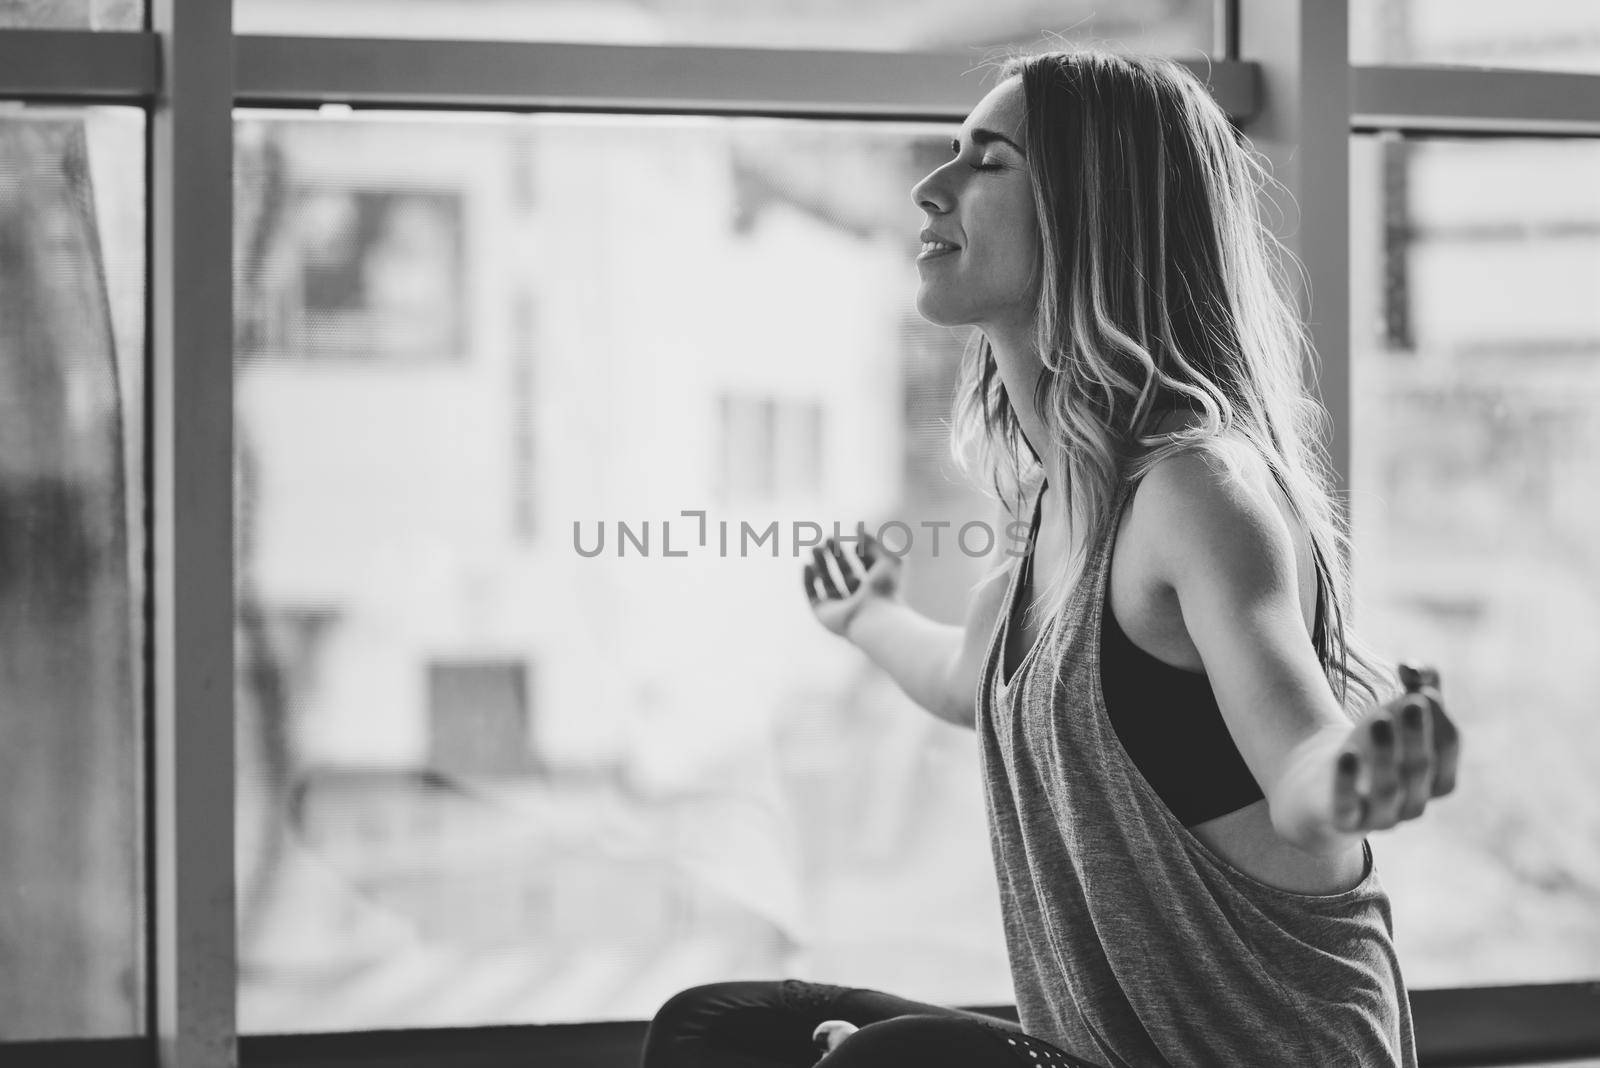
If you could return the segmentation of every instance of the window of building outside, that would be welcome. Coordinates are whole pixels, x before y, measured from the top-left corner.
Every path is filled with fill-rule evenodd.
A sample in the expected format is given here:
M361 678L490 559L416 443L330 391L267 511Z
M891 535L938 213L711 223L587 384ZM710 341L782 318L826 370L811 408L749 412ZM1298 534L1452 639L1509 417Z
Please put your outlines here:
M815 497L823 490L823 403L799 398L722 393L717 399L719 438L717 445L720 464L714 497L721 504L769 503L788 496Z
M1382 652L1430 659L1440 668L1448 704L1464 735L1461 789L1417 822L1374 837L1373 847L1394 906L1397 945L1412 986L1439 987L1591 980L1600 970L1600 802L1592 773L1600 754L1600 719L1593 714L1600 664L1576 651L1600 648L1600 504L1600 478L1600 141L1508 139L1474 141L1363 136L1352 141L1352 500L1358 628Z
M529 672L522 661L477 660L458 662L443 660L428 665L429 766L446 773L474 776L519 775L532 771L532 755L529 744L530 727Z
M260 348L289 358L419 360L457 360L467 348L466 300L473 281L466 273L462 247L464 224L460 193L413 188L401 177L388 188L363 188L338 175L324 175L278 192L284 201L274 209L297 226L253 269L274 275L275 308L261 316Z

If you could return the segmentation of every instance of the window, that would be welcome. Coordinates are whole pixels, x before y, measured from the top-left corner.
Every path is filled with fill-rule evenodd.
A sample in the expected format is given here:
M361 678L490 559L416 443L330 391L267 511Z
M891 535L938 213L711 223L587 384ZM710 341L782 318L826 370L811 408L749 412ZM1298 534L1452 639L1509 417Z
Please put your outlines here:
M459 189L418 187L402 174L389 186L362 185L345 175L317 171L317 137L330 133L325 124L286 122L263 128L261 141L248 146L261 168L259 225L271 227L281 219L288 227L245 235L252 242L271 236L271 245L249 243L242 248L251 255L251 288L259 294L253 341L266 353L323 359L450 360L467 354L466 299L471 287L465 273L463 194Z
M243 1032L246 1067L302 1057L380 1062L427 1025L473 1029L426 1036L511 1063L636 1054L636 1030L667 993L706 979L806 974L971 1006L1010 997L971 739L934 722L808 619L792 556L662 558L660 524L694 508L718 521L735 423L764 450L753 479L774 495L727 518L965 522L984 506L947 466L945 416L964 333L931 328L909 307L916 222L908 185L938 161L996 46L1066 38L1167 52L1216 69L1218 98L1285 161L1330 115L1319 103L1354 88L1353 310L1327 285L1318 308L1355 324L1349 369L1340 343L1324 354L1334 383L1353 370L1353 408L1334 408L1336 446L1351 453L1358 621L1380 648L1437 657L1469 740L1468 791L1379 844L1427 1063L1520 1063L1595 1053L1594 795L1574 768L1594 764L1586 657L1594 643L1590 557L1594 439L1594 10L1565 0L1351 0L1349 33L1273 35L1344 18L1345 5L1304 0L1033 2L238 0L231 41L208 0L0 0L0 446L0 730L0 934L11 984L0 983L0 1061L214 1061ZM948 557L911 573L907 599L936 619L957 620L975 570ZM581 558L566 547L575 521L658 525L654 556ZM1325 278L1346 272L1343 213L1299 251ZM237 717L235 760L216 741L214 710ZM613 1025L490 1031L475 1025L579 1020ZM234 812L193 803L234 787ZM1518 719L1567 730L1512 737Z
M437 662L428 667L429 766L446 772L469 776L525 774L535 767L536 758L530 747L529 679L524 663L487 661L459 663Z
M145 617L143 261L144 191L141 180L143 116L127 108L21 108L0 114L0 638L0 872L0 937L8 980L0 984L0 1034L12 1040L124 1036L142 1031L144 1010L143 719Z
M0 5L0 29L73 30L136 30L142 25L145 9L144 0L4 0Z
M961 0L872 0L866 3L837 0L709 0L649 0L640 4L605 0L529 3L518 0L404 0L235 0L236 33L538 40L623 44L728 45L779 48L963 51L974 45L1037 44L1046 29L1115 42L1132 41L1162 52L1198 54L1210 47L1213 10L1211 0L1124 0L1116 4L1064 0L1048 5L1048 23L1041 23L1041 6L1034 0L1005 0L980 6Z
M291 189L302 174L339 175L343 188L387 189L455 173L464 238L418 249L418 273L474 277L475 346L464 360L408 360L284 362L269 346L238 351L236 389L241 488L241 615L257 611L299 637L248 646L276 669L247 676L239 707L253 762L241 768L240 840L258 844L244 863L257 875L242 943L241 1026L251 1032L646 1018L677 989L700 981L792 971L847 976L958 1003L1004 1002L1009 993L972 739L926 716L811 619L794 550L717 553L717 523L877 522L984 508L906 477L907 427L921 437L947 417L961 334L909 321L919 217L908 190L944 150L939 128L838 122L554 115L305 119L251 114L240 118L240 245L266 265L305 245L307 200L269 212L273 183ZM571 528L674 518L670 559L658 525L647 556L580 558ZM947 553L908 596L953 622L980 562ZM278 299L266 269L242 271L236 306L244 324L270 314ZM518 537L518 507L548 518L551 538ZM402 219L379 212L362 242L383 248ZM375 306L364 321L373 336L406 335ZM527 454L550 458L537 482L513 477ZM685 509L707 510L708 543L701 549ZM527 389L524 353L538 352L539 389ZM823 156L854 178L829 182Z
M1600 72L1600 7L1580 0L1530 0L1512 5L1488 0L1350 0L1351 58L1358 63L1401 64L1417 63L1590 72Z
M1593 696L1600 677L1591 651L1600 646L1600 497L1586 489L1600 484L1600 170L1600 141L1402 139L1358 137L1352 147L1354 525L1359 624L1379 648L1434 657L1465 739L1460 791L1421 821L1373 841L1394 906L1399 949L1411 983L1422 986L1489 985L1588 979L1600 971L1599 797L1592 777L1600 746Z
M814 500L822 488L823 408L815 401L724 393L718 397L719 451L720 466L715 497L719 502L744 504L784 498Z

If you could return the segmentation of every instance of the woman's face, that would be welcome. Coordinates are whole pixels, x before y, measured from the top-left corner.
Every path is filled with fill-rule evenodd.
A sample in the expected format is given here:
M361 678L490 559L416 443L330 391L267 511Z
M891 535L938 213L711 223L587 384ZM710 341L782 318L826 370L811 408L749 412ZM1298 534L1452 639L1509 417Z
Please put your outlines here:
M1025 152L1023 91L1020 79L1015 76L995 86L972 111L952 147L952 158L912 187L913 200L927 215L923 249L916 261L921 281L915 301L919 313L938 326L977 325L993 338L996 332L1030 338L1036 307L1040 240ZM929 248L928 237L957 246L953 250Z

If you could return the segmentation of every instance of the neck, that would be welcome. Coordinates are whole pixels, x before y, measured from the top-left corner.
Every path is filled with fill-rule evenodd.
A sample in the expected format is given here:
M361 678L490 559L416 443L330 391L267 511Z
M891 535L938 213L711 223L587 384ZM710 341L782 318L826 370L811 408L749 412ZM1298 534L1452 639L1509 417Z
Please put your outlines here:
M1022 433L1035 458L1045 463L1047 480L1055 473L1054 465L1045 461L1054 450L1046 423L1034 409L1033 398L1046 372L1030 327L1005 329L985 324L982 330L992 349L997 368ZM1040 504L1039 540L1055 547L1063 542L1070 526L1068 512L1071 503L1063 491L1064 482L1056 479L1049 481Z
M1041 379L1046 373L1041 357L1029 331L984 325L981 330L992 349L998 372L1023 435L1035 458L1043 462L1051 447L1049 431L1034 407L1034 398Z

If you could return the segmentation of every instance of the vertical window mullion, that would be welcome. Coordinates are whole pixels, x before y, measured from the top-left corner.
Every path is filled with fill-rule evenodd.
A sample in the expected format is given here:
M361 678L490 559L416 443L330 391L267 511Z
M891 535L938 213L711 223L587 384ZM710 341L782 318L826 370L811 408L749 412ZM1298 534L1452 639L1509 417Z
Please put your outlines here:
M1237 32L1242 54L1259 65L1261 110L1244 126L1255 147L1270 160L1273 175L1289 189L1277 208L1265 205L1265 217L1306 270L1304 278L1292 266L1288 271L1319 360L1316 387L1330 418L1329 453L1338 497L1348 492L1350 479L1349 238L1349 125L1348 0L1238 0Z
M153 657L151 966L152 1022L161 1068L206 1068L237 1063L234 862L232 247L232 123L233 73L232 4L213 0L151 0L151 25L162 45L161 83L150 115L150 265Z

